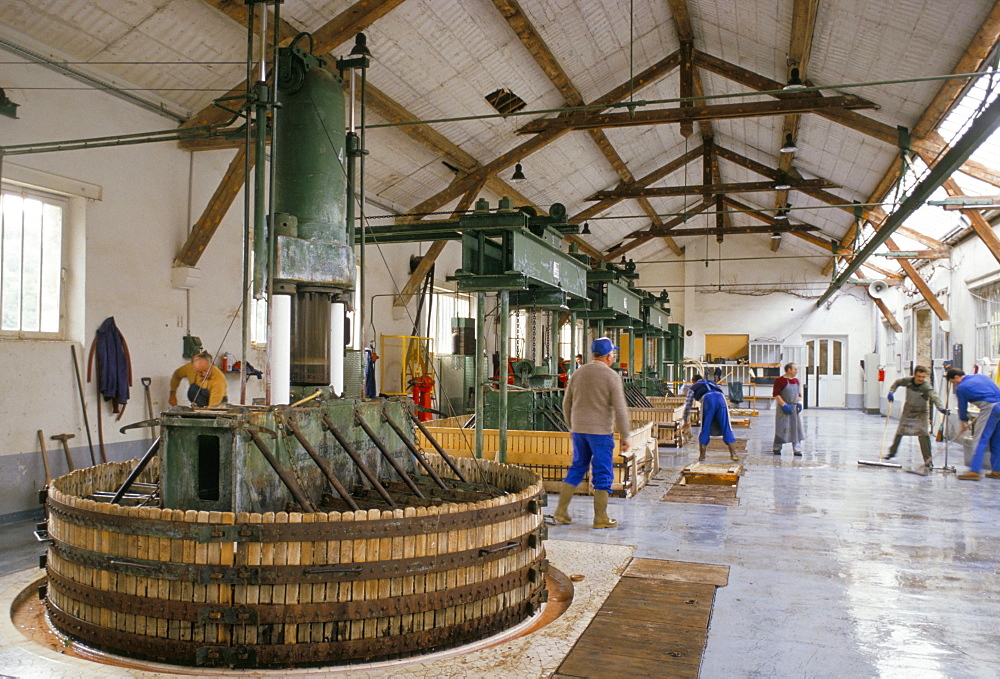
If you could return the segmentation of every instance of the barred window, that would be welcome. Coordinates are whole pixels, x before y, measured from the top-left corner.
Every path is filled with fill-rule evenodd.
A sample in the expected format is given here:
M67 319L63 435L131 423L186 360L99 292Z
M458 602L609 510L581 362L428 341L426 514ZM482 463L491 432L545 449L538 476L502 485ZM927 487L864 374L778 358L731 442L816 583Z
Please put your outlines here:
M56 195L16 188L4 188L0 193L0 333L22 337L59 338L62 332L62 314L63 221L68 201Z
M1000 281L970 291L973 297L975 306L975 321L976 361L988 356L995 363L1000 357L1000 312Z

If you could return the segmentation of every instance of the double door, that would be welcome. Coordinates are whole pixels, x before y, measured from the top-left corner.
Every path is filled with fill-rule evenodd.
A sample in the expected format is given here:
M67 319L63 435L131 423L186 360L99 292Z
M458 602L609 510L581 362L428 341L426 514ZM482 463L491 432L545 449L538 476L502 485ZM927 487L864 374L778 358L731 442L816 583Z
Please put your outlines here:
M809 407L846 408L846 388L844 370L846 354L846 343L841 339L820 337L806 340L807 355L806 378L805 382L807 403Z

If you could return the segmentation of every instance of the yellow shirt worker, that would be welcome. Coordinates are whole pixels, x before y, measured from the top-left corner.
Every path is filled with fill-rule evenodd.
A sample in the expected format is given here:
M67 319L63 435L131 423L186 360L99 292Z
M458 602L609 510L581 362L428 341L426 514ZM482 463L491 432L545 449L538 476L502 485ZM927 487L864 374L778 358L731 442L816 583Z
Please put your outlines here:
M175 370L171 378L170 385L169 405L174 406L178 405L176 393L181 381L185 378L190 384L187 395L190 402L197 407L213 407L227 401L227 385L225 377L221 370L212 365L212 356L207 352L201 352L192 357L191 362L184 365Z

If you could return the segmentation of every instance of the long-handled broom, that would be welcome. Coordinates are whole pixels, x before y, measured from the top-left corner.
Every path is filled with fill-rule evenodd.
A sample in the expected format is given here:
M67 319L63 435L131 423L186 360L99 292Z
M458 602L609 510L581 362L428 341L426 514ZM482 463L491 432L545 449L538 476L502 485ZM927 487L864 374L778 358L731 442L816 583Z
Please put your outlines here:
M900 469L903 465L890 462L884 459L883 455L886 438L893 403L891 400L887 408L886 421L884 428L883 435L880 447L878 460L874 461L864 460L858 460L857 464L860 466L866 466L892 468Z

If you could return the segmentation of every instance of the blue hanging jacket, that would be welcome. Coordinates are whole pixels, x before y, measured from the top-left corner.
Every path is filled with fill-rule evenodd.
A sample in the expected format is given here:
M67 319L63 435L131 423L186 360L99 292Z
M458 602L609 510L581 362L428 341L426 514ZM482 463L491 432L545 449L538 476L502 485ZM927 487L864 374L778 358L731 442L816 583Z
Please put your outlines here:
M129 398L132 381L130 358L126 342L116 325L113 317L108 317L96 331L88 362L88 381L92 380L93 371L96 367L98 389L105 399L112 401L113 412L119 414L119 420Z

